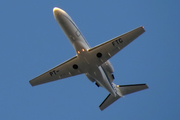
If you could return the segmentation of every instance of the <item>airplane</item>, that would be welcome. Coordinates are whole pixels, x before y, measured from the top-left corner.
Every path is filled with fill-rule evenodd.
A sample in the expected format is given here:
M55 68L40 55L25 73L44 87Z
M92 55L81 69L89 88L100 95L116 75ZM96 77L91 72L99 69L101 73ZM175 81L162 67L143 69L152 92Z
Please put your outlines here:
M59 65L55 67L33 79L29 81L32 86L34 86L53 81L82 74L85 74L88 79L92 82L96 82L95 83L98 87L102 87L106 89L109 93L109 94L105 99L100 105L99 107L101 111L103 110L113 103L117 100L125 95L142 90L146 89L149 87L145 84L139 84L121 85L117 85L113 83L114 77L113 73L114 69L112 65L109 60L112 57L126 46L143 33L145 32L143 25L131 31L119 36L112 39L108 41L96 46L92 48L89 45L76 25L70 16L63 10L57 7L53 7L53 13L56 20L74 48L77 54L75 56Z

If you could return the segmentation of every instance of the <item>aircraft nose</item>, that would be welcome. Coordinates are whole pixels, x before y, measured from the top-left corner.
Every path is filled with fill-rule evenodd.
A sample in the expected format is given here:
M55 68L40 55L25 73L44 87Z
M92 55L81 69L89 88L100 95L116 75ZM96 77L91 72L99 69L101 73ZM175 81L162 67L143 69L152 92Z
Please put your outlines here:
M57 7L54 7L53 10L54 17L55 16L62 14L66 14L67 13L63 10Z

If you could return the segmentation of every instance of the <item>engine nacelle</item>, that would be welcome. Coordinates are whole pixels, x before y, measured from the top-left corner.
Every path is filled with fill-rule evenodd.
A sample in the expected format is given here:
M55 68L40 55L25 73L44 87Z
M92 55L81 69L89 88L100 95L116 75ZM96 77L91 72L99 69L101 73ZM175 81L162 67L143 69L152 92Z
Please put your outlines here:
M102 65L103 68L110 73L113 73L114 71L113 67L110 62L109 60L104 63Z
M93 82L97 81L91 76L87 73L84 74L88 77L87 78L92 82Z

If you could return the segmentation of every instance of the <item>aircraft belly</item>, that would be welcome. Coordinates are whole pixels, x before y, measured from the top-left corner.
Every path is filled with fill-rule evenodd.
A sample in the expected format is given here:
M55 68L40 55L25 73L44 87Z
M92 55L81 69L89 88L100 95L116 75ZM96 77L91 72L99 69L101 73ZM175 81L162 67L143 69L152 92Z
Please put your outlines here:
M64 32L70 41L72 42L77 39L75 39L76 35L76 31L78 31L76 27L70 22L68 18L63 15L60 15L56 17L56 19Z
M116 96L116 93L115 93L111 83L109 79L108 81L108 77L107 77L105 72L103 70L101 66L98 67L94 66L94 68L92 64L91 66L91 69L88 70L88 74L92 77L103 87L113 95Z
M64 32L68 38L72 40L72 41L76 39L76 37L82 36L81 35L81 34L77 27L69 15L66 14L56 13L55 17L58 23L61 27Z
M55 14L55 17L58 23L69 40L73 46L77 53L83 49L87 49L86 50L90 48L86 41L85 40L83 36L76 25L73 21L70 16L65 13L61 13L61 10L59 14L58 12L53 14Z

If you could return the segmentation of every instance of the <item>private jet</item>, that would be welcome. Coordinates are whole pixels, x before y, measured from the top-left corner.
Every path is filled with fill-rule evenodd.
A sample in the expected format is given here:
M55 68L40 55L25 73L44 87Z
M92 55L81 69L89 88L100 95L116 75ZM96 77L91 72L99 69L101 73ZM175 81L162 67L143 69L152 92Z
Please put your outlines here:
M142 90L146 89L149 87L145 84L139 84L121 85L117 85L113 82L114 78L115 78L113 74L114 70L112 65L109 59L138 37L143 33L145 32L143 25L139 27L126 33L112 39L101 44L91 48L78 28L70 16L63 10L59 8L55 7L53 10L53 13L56 20L74 48L76 52L76 55L68 60L57 66L29 81L32 86L40 85L41 84L54 81L63 79L68 77L77 76L75 75L85 74L88 79L92 82L94 82L98 87L102 87L106 89L109 93L109 94L105 99L99 106L100 110L103 110L120 98L128 94Z

